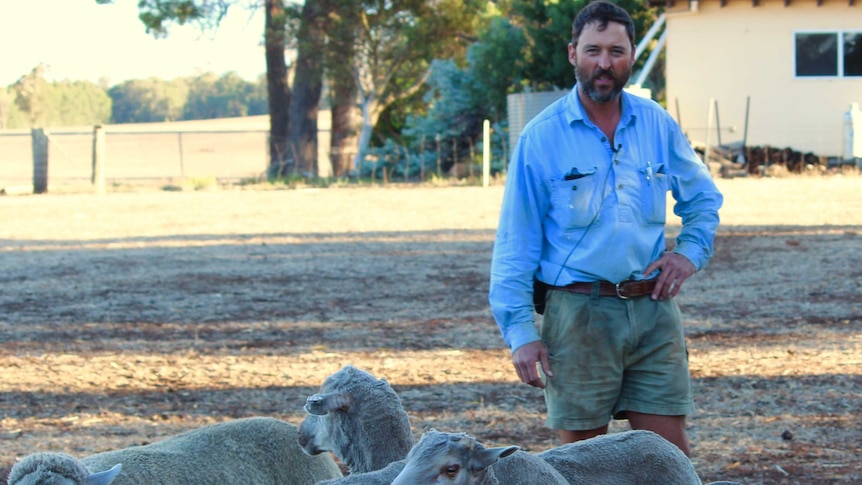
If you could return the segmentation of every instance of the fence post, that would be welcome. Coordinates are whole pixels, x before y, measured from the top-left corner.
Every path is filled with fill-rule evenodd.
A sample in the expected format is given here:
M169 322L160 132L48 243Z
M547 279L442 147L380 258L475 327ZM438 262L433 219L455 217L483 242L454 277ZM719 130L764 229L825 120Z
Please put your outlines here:
M95 186L96 192L101 194L105 192L104 164L105 158L104 156L105 136L102 125L95 125L93 135L92 166L91 183Z
M490 162L491 164L490 155L491 151L490 126L490 121L486 119L483 123L483 187L489 187L490 171Z
M38 194L47 192L48 174L48 168L49 140L43 128L33 128L31 132L33 160L33 193Z
M183 146L182 137L183 133L178 131L178 141L179 157L181 177L185 178L184 161Z

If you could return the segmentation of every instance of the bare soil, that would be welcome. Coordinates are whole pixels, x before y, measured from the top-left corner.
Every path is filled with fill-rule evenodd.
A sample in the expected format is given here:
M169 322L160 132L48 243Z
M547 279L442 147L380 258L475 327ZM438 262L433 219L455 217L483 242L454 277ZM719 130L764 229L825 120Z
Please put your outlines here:
M535 452L557 445L555 433L543 426L544 405L541 392L518 382L487 304L488 270L502 187L427 187L286 190L140 191L104 194L54 194L0 198L3 231L0 243L0 469L7 470L20 456L37 451L61 451L77 455L151 442L186 429L240 417L266 415L300 423L303 403L329 375L348 362L387 379L401 396L417 436L426 426L470 432L489 445L516 444ZM862 377L862 176L718 180L726 198L715 256L708 268L689 280L678 298L686 318L697 413L689 421L694 463L704 481L724 479L750 484L862 484L862 434L859 427ZM667 227L671 239L678 228L678 220ZM626 422L614 422L613 431L626 429Z

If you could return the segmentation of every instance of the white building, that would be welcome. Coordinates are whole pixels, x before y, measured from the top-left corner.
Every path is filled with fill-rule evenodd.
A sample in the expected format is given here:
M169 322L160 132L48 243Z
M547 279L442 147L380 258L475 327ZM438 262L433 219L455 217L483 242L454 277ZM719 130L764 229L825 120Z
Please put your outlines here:
M704 141L710 125L710 145L717 145L716 118L723 144L745 140L748 146L766 145L829 156L840 156L844 145L844 117L853 102L862 103L862 6L855 0L649 0L651 5L666 7L666 89L667 109L677 120L692 140ZM710 120L710 100L714 100L715 112ZM862 136L862 126L855 135Z

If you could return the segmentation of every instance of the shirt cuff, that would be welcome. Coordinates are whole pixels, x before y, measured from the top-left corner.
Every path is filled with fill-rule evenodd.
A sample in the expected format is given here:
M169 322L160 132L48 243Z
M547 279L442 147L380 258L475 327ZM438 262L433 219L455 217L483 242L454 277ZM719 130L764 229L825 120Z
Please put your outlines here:
M519 347L541 339L535 325L533 322L524 322L526 323L514 324L507 330L506 337L506 341L513 354Z
M672 252L682 255L690 261L697 271L699 271L704 267L705 267L708 261L703 255L703 250L697 245L693 243L683 241L678 243Z

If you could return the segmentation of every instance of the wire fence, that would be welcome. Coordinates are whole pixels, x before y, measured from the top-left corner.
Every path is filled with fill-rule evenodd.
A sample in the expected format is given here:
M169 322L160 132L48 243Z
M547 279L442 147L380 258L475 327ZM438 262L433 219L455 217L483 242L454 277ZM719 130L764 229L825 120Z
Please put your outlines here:
M106 182L113 183L140 180L183 178L213 178L221 180L234 180L261 176L266 171L268 160L268 129L243 130L197 130L153 131L109 128L104 131L104 144L102 172ZM48 141L48 180L52 183L89 183L93 174L94 142L94 130L46 130ZM34 161L32 134L29 130L0 131L0 187L21 186L33 183Z

